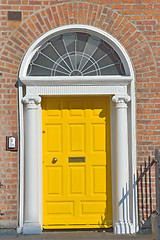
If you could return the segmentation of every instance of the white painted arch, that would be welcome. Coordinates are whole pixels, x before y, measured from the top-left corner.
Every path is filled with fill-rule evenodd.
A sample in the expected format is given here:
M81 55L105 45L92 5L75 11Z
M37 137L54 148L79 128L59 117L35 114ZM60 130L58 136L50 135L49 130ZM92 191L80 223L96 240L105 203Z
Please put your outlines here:
M19 225L18 232L30 233L29 228L31 229L30 224L25 230L25 217L24 212L26 208L25 197L26 191L24 187L29 176L25 176L25 163L27 160L24 153L28 149L24 140L25 135L24 130L24 122L26 127L27 125L26 120L27 110L32 103L32 109L36 109L33 115L36 116L37 131L36 136L37 137L36 146L38 150L36 155L38 172L37 201L38 223L42 228L42 169L41 124L41 106L37 104L37 97L45 95L51 96L62 95L107 95L114 96L113 100L116 102L117 109L122 109L126 113L118 115L118 110L116 110L113 102L111 101L111 119L112 132L111 136L112 174L112 187L113 209L113 224L115 227L115 233L128 233L138 231L137 212L136 176L136 140L135 91L135 81L133 68L129 56L123 46L111 35L97 28L91 26L75 24L77 25L69 25L53 29L44 34L33 43L26 53L22 62L19 73L19 102L20 136L20 198L19 221ZM81 77L76 77L76 83L73 77L32 77L26 75L27 69L32 57L42 44L54 36L68 32L75 32L83 32L92 34L104 40L113 47L120 57L125 68L126 76L109 76ZM121 124L125 123L129 127L125 130L128 130L127 145L128 158L127 163L129 166L129 188L130 198L129 196L130 209L126 210L130 213L130 221L124 226L118 223L117 216L118 207L116 186L117 182L116 173L116 153L116 142L118 138L115 131L116 120L116 111L117 111L117 119L121 119ZM32 233L41 232L33 226ZM126 104L130 97L131 100L127 108ZM127 123L123 116L126 114ZM27 105L26 109L24 106L24 101ZM117 223L120 227L116 228ZM122 228L122 230L116 230Z

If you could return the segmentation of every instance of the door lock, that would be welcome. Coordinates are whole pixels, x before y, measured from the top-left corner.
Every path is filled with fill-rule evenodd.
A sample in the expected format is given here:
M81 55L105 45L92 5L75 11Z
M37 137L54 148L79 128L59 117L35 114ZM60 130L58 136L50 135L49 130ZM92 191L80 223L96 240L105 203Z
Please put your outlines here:
M52 162L53 164L57 162L58 159L57 158L53 158Z

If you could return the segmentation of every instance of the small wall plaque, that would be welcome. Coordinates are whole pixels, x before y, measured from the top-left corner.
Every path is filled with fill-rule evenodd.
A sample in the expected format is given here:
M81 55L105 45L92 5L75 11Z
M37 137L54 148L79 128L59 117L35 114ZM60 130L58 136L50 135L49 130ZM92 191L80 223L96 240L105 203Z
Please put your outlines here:
M18 136L16 135L14 136L7 136L6 139L6 150L9 151L18 151Z
M22 13L19 11L8 11L8 20L13 21L21 21L22 19Z

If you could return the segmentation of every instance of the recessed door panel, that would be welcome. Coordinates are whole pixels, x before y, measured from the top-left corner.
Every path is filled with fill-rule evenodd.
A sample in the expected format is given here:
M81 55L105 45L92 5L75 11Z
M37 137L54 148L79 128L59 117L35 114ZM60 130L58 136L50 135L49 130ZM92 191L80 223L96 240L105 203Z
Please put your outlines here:
M106 206L106 201L102 202L95 201L91 202L93 201L90 201L86 202L82 202L82 214L97 214L95 215L103 214L104 212L104 210Z
M43 226L45 229L72 228L104 228L111 227L112 223L112 205L111 182L110 130L110 99L107 97L90 97L82 96L80 97L44 97L42 101L42 134L43 156Z
M84 152L85 140L85 128L84 124L71 124L73 125L69 125L69 137L70 149L70 153L78 152L81 153L79 152Z
M61 152L62 146L62 125L55 124L53 127L53 125L51 126L47 126L47 144L48 152Z
M78 117L82 116L80 117L84 116L84 102L82 101L73 101L75 102L71 102L69 103L70 109L70 117L75 117L78 116L76 117L80 116Z
M93 178L92 182L93 184L93 194L99 194L97 193L106 194L106 167L104 166L93 166L93 176L92 174Z
M66 202L62 201L64 202L49 202L47 205L47 210L48 210L47 212L50 216L50 214L54 215L58 215L58 217L60 213L62 216L67 214L68 215L73 215L74 208L73 207L73 202Z
M94 152L99 151L103 151L104 153L106 146L106 129L105 124L99 124L95 123L97 124L92 124L92 140L93 148L93 152L96 151Z
M48 179L47 178L48 182L48 184L47 182L48 188L48 194L53 194L57 195L58 193L58 195L62 194L62 167L52 167L54 168L48 167L48 173L47 171Z
M85 170L85 166L79 166L73 165L75 166L71 166L70 169L69 174L70 172L70 194L85 194L85 189L86 181L85 176L86 178Z

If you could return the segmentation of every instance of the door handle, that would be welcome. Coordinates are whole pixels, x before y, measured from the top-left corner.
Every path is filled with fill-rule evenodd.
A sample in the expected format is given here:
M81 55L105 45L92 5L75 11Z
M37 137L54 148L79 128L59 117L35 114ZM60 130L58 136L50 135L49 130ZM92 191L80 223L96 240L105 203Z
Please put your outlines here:
M59 160L57 158L53 158L52 162L53 164L57 162Z

